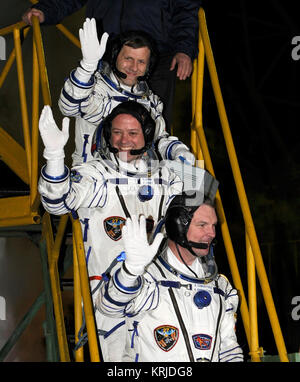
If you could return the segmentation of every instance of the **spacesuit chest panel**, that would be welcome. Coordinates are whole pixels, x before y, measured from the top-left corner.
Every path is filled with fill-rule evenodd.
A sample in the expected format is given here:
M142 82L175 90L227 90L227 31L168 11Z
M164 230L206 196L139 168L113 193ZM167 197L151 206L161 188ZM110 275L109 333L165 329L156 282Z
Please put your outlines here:
M78 211L82 228L83 237L90 276L102 274L108 268L111 263L124 249L122 238L122 228L126 221L127 215L139 215L143 214L146 218L148 231L150 234L156 227L162 197L165 190L156 180L151 178L144 179L125 177L114 177L112 176L108 178L106 203L102 208L98 207L90 208L80 208ZM147 183L153 190L153 195L151 199L146 201L141 201L137 195L142 185ZM120 199L120 194L124 203L123 205ZM120 192L118 196L117 187Z
M147 357L151 354L157 355L157 359L151 361L177 361L180 362L190 361L187 349L186 341L188 341L193 355L194 361L210 360L213 354L215 342L218 349L220 339L218 333L219 322L221 321L225 311L224 306L224 298L215 287L214 282L205 285L201 284L191 284L187 287L176 288L172 288L176 300L179 313L177 313L171 298L168 287L159 286L159 302L156 308L140 315L138 330L139 335L136 341L136 351L140 353L139 361L150 361ZM209 294L211 298L209 305L200 309L195 303L194 298L195 294L201 290ZM181 316L187 334L185 334L181 323L179 317ZM170 280L179 281L174 275Z

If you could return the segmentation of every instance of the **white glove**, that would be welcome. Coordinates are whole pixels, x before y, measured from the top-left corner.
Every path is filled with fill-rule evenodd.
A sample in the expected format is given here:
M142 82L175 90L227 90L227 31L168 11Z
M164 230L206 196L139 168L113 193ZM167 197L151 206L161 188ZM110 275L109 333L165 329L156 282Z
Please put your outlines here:
M143 274L146 266L150 263L156 254L163 238L163 233L158 233L150 246L148 243L146 229L146 221L144 216L141 216L139 222L137 216L132 216L132 218L127 218L126 223L122 230L122 234L126 255L126 259L124 263L127 270L133 275L139 276Z
M80 63L85 70L89 72L94 72L97 68L98 63L100 59L101 59L105 52L107 40L109 35L105 32L102 36L100 44L98 38L97 33L96 22L94 18L91 19L87 18L79 32L79 36L81 45L82 55L83 57Z
M172 150L172 155L173 159L182 163L193 165L195 164L195 157L188 149L185 145L181 144L176 146L179 146L177 147L175 146Z
M64 163L63 159L65 155L64 152L64 147L68 140L69 136L69 118L65 117L62 123L62 131L58 128L54 120L51 108L48 104L43 109L39 121L39 129L45 148L43 154L44 158L47 159L47 166L46 173L52 176L57 176L62 174L64 170Z

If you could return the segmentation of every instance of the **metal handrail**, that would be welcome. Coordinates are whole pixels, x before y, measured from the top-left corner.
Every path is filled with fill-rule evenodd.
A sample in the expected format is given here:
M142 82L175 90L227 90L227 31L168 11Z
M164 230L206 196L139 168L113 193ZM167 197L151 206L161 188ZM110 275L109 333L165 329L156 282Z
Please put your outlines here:
M88 340L91 362L99 362L100 360L99 347L96 333L97 333L90 289L88 277L82 233L81 226L79 219L75 219L70 215L73 231L73 239L74 245L73 249L74 253L74 267L76 274L77 285L75 285L77 305L79 303L81 294L83 304ZM81 322L81 318L78 311L80 306L77 306L75 317L80 321L75 324L75 328L80 327ZM82 353L78 355L77 361L83 361L83 355ZM78 336L76 332L74 336Z
M196 66L195 64L197 70L193 72L192 83L192 97L193 95L192 101L194 105L194 112L192 122L192 130L194 132L197 145L194 144L196 157L199 158L199 150L200 152L200 158L204 158L205 167L214 177L215 174L202 122L202 90L198 89L199 85L203 87L204 69L204 64L205 52L202 37L199 29L199 53ZM234 250L223 205L219 191L217 191L216 198L216 208L220 223L221 230L228 260L235 287L239 290L241 301L240 309L247 340L249 346L250 348L250 331L249 312L243 286L241 280ZM200 76L201 82L196 78ZM197 96L201 93L201 97Z
M26 26L24 22L20 22L8 27L0 29L0 35L12 33L14 41L14 48L0 76L0 85L2 86L15 59L16 60L22 121L25 151L24 149L26 161L25 169L23 178L29 185L30 194L29 197L15 198L19 205L22 205L22 210L14 208L11 203L6 203L4 199L1 200L1 207L4 212L4 216L1 216L1 226L32 224L40 224L40 217L38 211L40 201L37 190L38 170L38 140L39 134L38 130L39 108L39 73L42 79L41 84L44 100L48 105L51 99L42 48L42 42L39 23L36 17L33 17L33 29L34 33L33 46L33 68L32 119L32 127L30 133L30 128L27 103L21 44L20 30ZM21 153L23 149L6 133L7 138L6 140L12 148L17 147ZM26 28L23 36L27 36L29 28ZM9 149L3 147L2 151L6 150L9 155ZM18 166L15 162L13 170Z
M20 22L5 28L0 29L0 35L5 35L13 32L15 46L0 76L0 88L4 82L15 59L17 64L23 129L27 163L28 181L30 188L30 203L22 208L29 213L38 209L39 203L39 198L37 190L38 176L38 144L39 132L38 128L39 112L39 90L41 85L43 101L44 105L51 105L51 98L40 26L38 18L33 15L32 19L33 41L33 55L32 68L33 72L32 87L32 121L31 138L30 133L23 66L21 46L20 30L25 27L24 38L28 35L30 28L25 23ZM51 287L60 361L65 362L70 361L65 325L58 267L58 262L68 219L68 215L63 215L60 219L58 229L54 240L50 216L46 211L42 219L42 238L46 243L50 282ZM80 223L72 218L73 232L74 272L75 278L74 282L76 290L75 297L75 331L80 327L82 320L82 313L81 305L83 301L90 352L90 357L92 362L100 361L96 331L86 268ZM10 202L7 207L10 217L2 224L11 225L39 223L39 219L32 221L31 217L15 217L16 210ZM62 25L57 25L58 29L62 31L74 44L80 47L79 41ZM83 349L81 348L75 352L76 361L83 358ZM6 141L14 144L14 140L8 135ZM24 196L20 203L28 203ZM9 200L15 202L14 198Z
M252 272L256 270L258 275L275 340L281 362L288 362L287 352L279 323L273 299L266 273L250 210L234 146L220 86L212 50L208 33L204 9L200 7L199 14L199 27L212 86L216 102L223 133L233 175L238 195L243 216L246 232L246 237L249 242L254 259L256 268L252 267ZM213 175L213 170L208 151L202 125L198 125L196 120L196 128L207 168ZM249 320L251 331L253 333L256 318L254 312L255 307L252 304L252 313L250 318L244 307L243 320L245 324ZM258 349L252 349L253 341L249 345L251 346L250 353L257 360ZM230 255L229 263L235 267L236 258ZM217 194L217 210L222 210L219 196ZM233 273L233 278L238 278L235 269ZM249 339L249 332L245 328L247 336ZM224 242L226 247L227 238ZM252 284L250 288L255 288ZM238 289L238 284L235 284Z

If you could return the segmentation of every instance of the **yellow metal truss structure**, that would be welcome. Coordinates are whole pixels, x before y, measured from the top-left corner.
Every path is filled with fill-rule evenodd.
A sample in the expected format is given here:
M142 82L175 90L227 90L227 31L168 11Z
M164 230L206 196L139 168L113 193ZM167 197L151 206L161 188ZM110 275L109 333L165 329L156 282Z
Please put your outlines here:
M33 17L33 24L31 28L22 22L0 29L0 37L12 33L14 40L14 48L10 55L0 76L0 89L10 69L16 60L24 141L24 148L20 145L6 132L5 127L0 127L0 154L2 159L19 178L29 186L30 192L28 196L1 198L0 203L0 227L35 225L41 225L42 237L46 247L48 260L48 270L50 278L60 362L71 362L64 319L64 312L58 268L58 261L61 255L68 220L72 222L74 309L74 325L75 343L78 339L78 333L83 321L83 310L87 332L90 362L100 362L100 352L88 279L80 221L69 215L61 216L55 234L50 214L41 212L40 201L37 189L38 177L38 152L39 91L41 87L43 105L52 105L40 27L37 17ZM248 300L245 295L221 198L218 191L216 198L217 211L225 247L234 285L239 291L241 302L240 309L249 348L249 353L252 362L260 362L263 356L263 349L259 346L256 289L256 273L259 280L278 352L280 361L288 362L287 353L260 250L233 142L221 91L207 27L204 10L200 7L199 16L199 55L195 61L192 79L192 102L191 149L207 170L214 176L214 170L202 122L202 111L204 68L206 61L233 175L245 226L245 242L247 261ZM33 77L32 82L32 123L30 128L26 97L20 37L20 29L26 37L32 28L33 51L32 66ZM64 26L59 24L57 28L68 37L71 42L80 47L79 40L68 31ZM75 351L75 361L84 362L84 352L82 347Z

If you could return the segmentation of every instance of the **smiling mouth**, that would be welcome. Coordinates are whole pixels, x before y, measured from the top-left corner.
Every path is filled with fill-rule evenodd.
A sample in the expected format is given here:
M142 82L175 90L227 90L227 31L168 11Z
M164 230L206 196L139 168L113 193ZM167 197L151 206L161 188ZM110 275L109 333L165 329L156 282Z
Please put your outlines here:
M119 151L126 152L128 152L132 150L133 149L135 149L133 147L129 147L123 148L125 147L121 147L120 146Z

